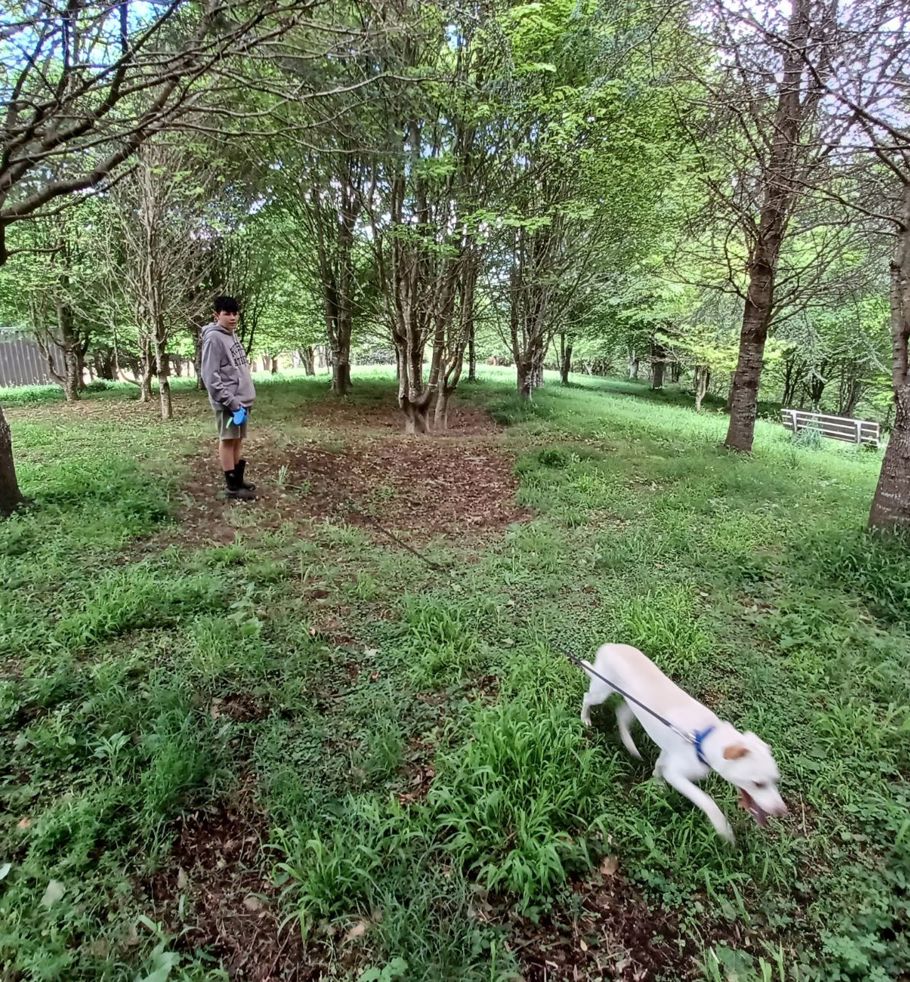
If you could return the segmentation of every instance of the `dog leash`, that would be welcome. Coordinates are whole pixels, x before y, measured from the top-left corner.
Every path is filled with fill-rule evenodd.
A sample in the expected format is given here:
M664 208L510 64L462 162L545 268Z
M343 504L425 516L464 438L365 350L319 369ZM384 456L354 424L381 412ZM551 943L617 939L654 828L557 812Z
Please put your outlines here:
M694 747L699 760L703 765L708 766L704 758L701 747L703 742L715 728L713 725L695 733L688 733L682 730L666 718L615 683L607 679L595 670L592 666L573 654L563 649L563 654L572 662L581 668L587 673L601 681L617 693L643 710Z
M592 666L565 649L557 649L562 651L565 657L591 676L595 677L627 700L635 704L692 746L700 763L709 766L703 754L702 747L703 742L715 728L714 724L694 733L685 732L639 699L598 673ZM358 507L349 498L342 503L342 507L362 518L397 545L413 555L433 571L445 573L454 578L455 574L452 570L430 559L403 541L372 516Z

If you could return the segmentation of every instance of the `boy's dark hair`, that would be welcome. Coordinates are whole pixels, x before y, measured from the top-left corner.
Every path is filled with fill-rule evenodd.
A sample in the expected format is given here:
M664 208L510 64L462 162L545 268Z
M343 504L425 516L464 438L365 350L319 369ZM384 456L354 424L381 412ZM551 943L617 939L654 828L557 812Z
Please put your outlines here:
M225 295L215 296L213 308L216 313L224 312L227 313L239 313L240 309L238 301L233 297Z

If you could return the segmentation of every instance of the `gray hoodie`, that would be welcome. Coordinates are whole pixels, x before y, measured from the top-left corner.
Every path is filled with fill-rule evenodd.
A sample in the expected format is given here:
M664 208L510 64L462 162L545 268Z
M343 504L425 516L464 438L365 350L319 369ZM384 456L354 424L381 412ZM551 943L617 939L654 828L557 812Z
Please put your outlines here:
M250 407L257 397L251 377L249 362L242 344L235 334L224 329L214 321L202 330L202 379L208 393L212 409L233 411L243 406Z

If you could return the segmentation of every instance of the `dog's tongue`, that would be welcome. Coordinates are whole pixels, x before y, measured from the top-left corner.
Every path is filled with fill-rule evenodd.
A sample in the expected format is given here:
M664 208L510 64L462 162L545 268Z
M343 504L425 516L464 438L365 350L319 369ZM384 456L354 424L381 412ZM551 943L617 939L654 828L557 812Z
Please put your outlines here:
M739 789L740 793L739 798L739 803L742 808L749 813L758 824L763 827L767 825L768 819L768 815L754 800L744 789Z

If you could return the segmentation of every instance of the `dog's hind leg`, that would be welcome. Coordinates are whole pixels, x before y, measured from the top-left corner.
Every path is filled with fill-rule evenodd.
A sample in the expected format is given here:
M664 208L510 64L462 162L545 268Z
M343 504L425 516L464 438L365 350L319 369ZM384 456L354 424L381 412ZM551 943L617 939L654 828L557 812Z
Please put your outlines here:
M630 725L635 718L633 712L624 700L617 706L616 713L616 717L620 735L623 745L631 755L637 759L641 760L642 758L633 740L630 729Z

